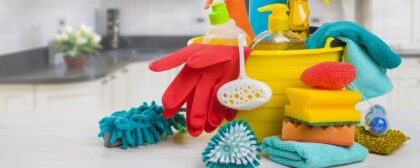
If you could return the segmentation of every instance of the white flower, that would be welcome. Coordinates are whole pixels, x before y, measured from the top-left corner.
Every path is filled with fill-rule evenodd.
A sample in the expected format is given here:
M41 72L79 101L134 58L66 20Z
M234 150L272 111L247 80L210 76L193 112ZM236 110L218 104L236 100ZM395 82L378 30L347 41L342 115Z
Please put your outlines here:
M65 33L62 33L61 36L62 41L67 41L69 39L69 35Z
M100 42L101 41L101 37L99 35L95 34L94 34L92 38L92 42L95 43L95 44Z
M92 34L92 29L84 24L81 24L79 28L80 31L85 34Z
M62 42L63 40L61 35L60 34L56 34L54 37L54 41L58 42Z
M87 39L82 37L83 38L77 38L76 40L76 44L80 46L86 44L88 40Z
M73 32L74 31L72 27L66 26L65 25L64 30L63 32L67 34L72 34Z

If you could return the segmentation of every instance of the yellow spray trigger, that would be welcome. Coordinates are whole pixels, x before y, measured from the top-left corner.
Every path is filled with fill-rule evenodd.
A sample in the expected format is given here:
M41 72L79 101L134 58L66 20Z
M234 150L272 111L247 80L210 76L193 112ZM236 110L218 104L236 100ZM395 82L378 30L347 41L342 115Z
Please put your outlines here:
M329 0L324 0L325 4L330 5L331 4Z
M287 14L287 13L289 10L290 9L286 6L288 5L280 4L272 4L259 8L258 11L260 12L264 12L271 11L273 12L269 15L268 24L268 30L274 33L275 33L287 30L289 29L289 17Z

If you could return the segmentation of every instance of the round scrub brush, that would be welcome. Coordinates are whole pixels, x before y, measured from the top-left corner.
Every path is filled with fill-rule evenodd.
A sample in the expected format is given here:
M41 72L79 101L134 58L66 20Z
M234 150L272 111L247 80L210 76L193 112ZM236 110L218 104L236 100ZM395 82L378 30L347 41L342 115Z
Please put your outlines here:
M161 135L173 135L173 128L179 131L185 131L185 120L184 116L178 113L173 118L167 119L163 118L163 106L158 106L154 101L149 105L145 103L139 107L130 109L129 111L119 111L112 114L111 116L103 118L99 123L100 129L99 137L103 137L105 146L110 147L122 146L125 149L129 147L136 147L140 145L150 144L154 144L161 141Z
M211 140L205 150L202 154L203 160L207 168L251 168L259 166L261 158L260 153L261 151L260 146L254 133L247 122L241 120L239 121L233 121L224 125L219 129L217 134L211 138Z

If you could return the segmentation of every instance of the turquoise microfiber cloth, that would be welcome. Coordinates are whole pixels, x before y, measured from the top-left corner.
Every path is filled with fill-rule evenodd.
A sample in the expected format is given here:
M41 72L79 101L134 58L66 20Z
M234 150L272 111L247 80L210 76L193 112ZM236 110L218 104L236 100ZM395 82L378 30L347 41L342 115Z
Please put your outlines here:
M321 48L325 45L326 41L330 36L335 38L340 37L345 37L352 40L356 43L365 48L374 61L384 68L387 69L392 69L398 67L401 63L401 58L392 51L388 45L379 38L362 27L352 22L346 21L338 21L340 22L327 23L323 25L310 37L306 41L306 45L308 49Z
M125 150L129 147L135 147L146 144L154 144L161 141L161 135L174 135L172 128L173 128L179 131L185 131L186 122L184 116L178 113L174 117L167 120L163 118L163 106L159 106L153 101L150 106L146 103L144 103L139 107L131 109L127 111L119 111L112 114L111 116L101 119L99 123L100 129L99 137L103 137L106 146L111 147L122 146Z
M356 67L357 71L356 79L347 88L354 91L362 92L364 99L369 99L381 96L386 94L393 90L393 86L392 82L388 77L385 70L372 59L369 54L363 46L361 46L352 40L348 38L344 37L338 37L338 39L342 41L347 43L344 53L344 61L352 64Z
M368 154L368 150L356 142L352 147L342 147L331 145L326 144L310 143L306 143L290 141L282 141L280 137L276 136L272 136L274 137L269 137L263 140L263 152L268 153L269 159L280 164L293 167L304 168L312 168L327 167L347 164L364 161Z

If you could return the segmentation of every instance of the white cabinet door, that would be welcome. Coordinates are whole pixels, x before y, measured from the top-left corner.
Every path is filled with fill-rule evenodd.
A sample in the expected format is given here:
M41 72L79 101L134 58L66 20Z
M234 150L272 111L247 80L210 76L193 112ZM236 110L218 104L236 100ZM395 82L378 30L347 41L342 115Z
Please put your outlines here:
M34 86L32 85L1 85L0 88L0 111L5 112L29 112L34 110Z
M399 94L398 105L398 109L401 110L420 110L420 102L419 98L420 92L420 78L405 78L401 79L401 85Z
M108 81L106 80L95 80L97 81L79 83L71 84L49 85L36 85L35 89L36 105L36 110L47 111L76 111L74 110L83 111L99 111L106 108L107 103L108 104L109 100L107 100L109 94L107 89Z
M415 45L418 46L417 49L420 50L420 10L417 9L420 9L420 1L418 0L414 0L413 8L416 9L413 12L413 20L412 20L414 25L413 32L414 33L413 37L415 41Z
M109 105L108 103L110 109L114 111L117 110L121 110L128 109L129 91L129 81L128 68L123 68L122 70L115 72L117 73L112 74L108 77L109 79L109 101L110 99Z
M362 17L370 18L368 23L371 30L385 41L395 49L410 49L416 46L413 44L414 28L413 24L414 18L413 14L416 9L412 6L419 3L415 0L397 0L399 1L391 0L370 0L370 9L366 10L367 14Z
M136 63L129 66L129 91L130 89L129 98L129 102L130 106L138 106L144 102L148 102L155 101L161 105L161 99L164 92L174 77L175 75L175 70L168 71L162 72L154 72L149 70L148 66L150 62L143 62L141 63Z

